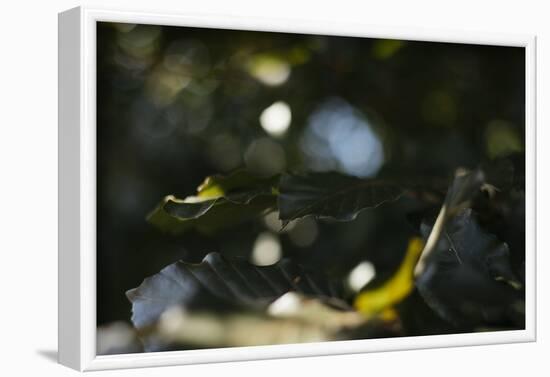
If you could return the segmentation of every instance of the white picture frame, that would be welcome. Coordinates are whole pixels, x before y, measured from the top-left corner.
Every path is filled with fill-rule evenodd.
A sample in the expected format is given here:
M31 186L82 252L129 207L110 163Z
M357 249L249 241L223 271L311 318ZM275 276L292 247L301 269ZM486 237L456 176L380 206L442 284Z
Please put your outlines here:
M536 37L529 35L487 34L404 28L400 29L347 23L321 23L304 20L299 22L282 19L250 19L211 14L172 14L78 7L59 14L59 342L59 363L81 371L235 361L415 349L534 341L536 337L535 298L535 262L536 258L535 231L536 194L535 189L535 71ZM96 355L96 143L96 73L96 25L98 21L282 32L462 43L525 47L526 139L526 323L524 330L412 337L250 347L101 356Z

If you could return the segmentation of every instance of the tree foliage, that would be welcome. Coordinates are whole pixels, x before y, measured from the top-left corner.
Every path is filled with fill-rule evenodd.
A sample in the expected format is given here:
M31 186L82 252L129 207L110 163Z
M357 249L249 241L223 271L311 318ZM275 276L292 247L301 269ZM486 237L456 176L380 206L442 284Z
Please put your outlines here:
M400 321L399 307L412 296L417 287L421 297L416 305L438 317L449 332L488 326L523 326L524 284L516 275L511 264L508 245L480 227L475 208L478 198L490 203L499 189L487 181L487 174L480 169L469 171L459 168L450 184L435 220L425 216L418 231L422 238L412 237L400 265L394 273L377 286L367 285L357 293L352 294L344 289L345 282L286 259L269 266L257 266L245 260L226 257L217 253L209 253L200 264L179 261L146 278L140 286L127 292L133 311L132 321L144 340L147 350L178 349L193 346L213 346L207 341L203 344L189 334L189 325L210 313L205 329L207 333L230 322L250 321L250 331L261 331L269 323L279 323L280 318L273 315L272 305L291 291L300 294L302 302L292 310L301 313L303 300L316 301L318 306L317 315L326 315L326 319L338 324L330 330L306 327L316 322L310 317L299 322L315 335L296 338L291 335L277 337L277 342L310 341L317 336L323 340L360 337L377 322L382 329L399 322L400 331L389 331L390 336L404 335L418 330L406 327L406 321ZM282 227L303 217L310 216L323 220L352 222L361 211L375 208L399 199L403 195L417 195L422 189L416 186L408 188L397 180L361 179L336 173L310 174L285 174L267 178L257 177L245 171L238 171L230 175L209 177L199 186L196 195L183 200L165 199L148 220L161 230L180 233L194 229L208 234L239 224L244 217L259 216L267 211L278 211ZM272 337L269 331L256 339L228 339L221 335L211 342L217 346L251 344L261 344ZM166 336L166 315L181 326L176 330L183 334Z
M182 349L450 333L522 328L525 272L525 53L522 47L491 46L380 39L98 22L97 29L97 299L98 353L136 352L140 342L104 349L114 339L136 339L136 332L147 350ZM235 292L258 284L250 268L285 273L299 269L301 278L265 301L251 295L244 303ZM325 294L302 290L308 276ZM342 287L327 301L323 283ZM222 266L223 275L205 275Z

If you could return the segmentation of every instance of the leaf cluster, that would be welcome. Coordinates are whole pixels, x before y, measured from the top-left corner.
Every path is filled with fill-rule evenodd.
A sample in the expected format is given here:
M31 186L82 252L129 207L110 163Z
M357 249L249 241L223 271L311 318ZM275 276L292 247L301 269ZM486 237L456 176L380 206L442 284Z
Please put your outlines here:
M171 264L158 273L145 279L140 286L127 292L133 310L132 321L148 351L234 345L245 345L358 338L367 337L470 331L488 326L521 327L524 322L524 283L511 262L509 246L482 226L483 218L476 212L515 190L501 184L503 177L490 166L475 170L458 169L450 184L436 217L424 216L418 230L418 236L411 238L399 268L380 284L366 286L357 293L349 294L343 281L301 265L288 258L269 266L257 266L246 260L225 257L216 252L208 254L199 265L181 261ZM209 235L272 211L277 212L283 228L293 221L309 216L333 222L347 222L355 220L360 212L408 197L417 198L429 190L394 179L365 179L334 173L285 174L267 177L256 176L241 170L227 176L209 176L198 188L195 195L182 199L166 196L148 217L149 222L163 231L178 235L193 231ZM256 337L230 336L227 327L239 328L243 322ZM212 338L203 342L193 334L192 328L202 323ZM296 329L306 335L297 337L273 330L273 326ZM335 326L316 326L322 312L325 321ZM418 323L429 319L434 325L419 329Z

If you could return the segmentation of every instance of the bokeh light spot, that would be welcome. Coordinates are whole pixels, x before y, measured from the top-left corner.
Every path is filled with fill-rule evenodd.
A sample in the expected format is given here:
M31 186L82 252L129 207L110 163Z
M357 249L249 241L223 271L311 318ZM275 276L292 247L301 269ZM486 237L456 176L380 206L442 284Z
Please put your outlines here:
M279 137L285 134L289 127L290 126L292 117L290 108L288 104L282 101L279 101L274 103L263 111L260 116L260 123L262 127L266 132L272 136Z
M336 98L325 102L310 116L306 130L303 136L301 145L307 161L311 169L318 171L325 171L336 170L360 177L367 177L375 175L384 162L384 154L382 142L374 131L370 122L363 114L342 99Z
M376 273L374 266L369 261L363 261L354 268L350 273L347 280L349 286L353 291L357 292L367 284L375 277Z
M282 253L281 245L278 238L270 232L264 232L259 234L253 246L253 250L251 258L252 263L256 265L261 266L271 265L278 262L281 259Z
M282 59L276 56L268 54L257 54L250 58L247 63L247 69L250 74L259 81L268 86L277 86L286 82L290 75L291 71L290 65Z
M295 221L289 222L283 229L283 222L279 218L279 211L274 211L265 215L263 219L264 223L268 229L273 232L284 233L290 231L295 227L296 223Z
M287 227L292 225L292 228L289 229L289 237L292 243L299 247L306 247L311 246L316 239L319 233L318 227L316 221L311 217L307 217L290 222Z

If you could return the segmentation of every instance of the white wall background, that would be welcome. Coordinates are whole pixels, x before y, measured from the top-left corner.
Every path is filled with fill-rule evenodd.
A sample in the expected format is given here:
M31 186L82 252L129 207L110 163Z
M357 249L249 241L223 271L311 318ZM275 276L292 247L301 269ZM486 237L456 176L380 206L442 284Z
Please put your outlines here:
M328 2L288 0L264 1L244 0L216 1L212 0L186 1L179 0L87 1L59 0L55 2L22 0L3 2L0 39L0 94L0 256L0 376L71 376L77 373L55 363L57 344L57 12L83 4L171 12L217 12L253 17L261 16L345 21L376 25L533 34L538 35L538 172L538 290L537 294L538 342L527 344L473 347L282 360L248 362L104 372L96 372L106 376L179 376L183 375L274 376L306 374L318 376L338 376L344 374L365 376L405 374L448 377L468 375L515 376L529 374L548 375L550 350L549 315L550 264L548 235L545 209L549 208L547 165L550 153L548 133L550 92L550 14L544 1L472 0L449 1L433 0L375 0L369 4L364 1L342 0Z

